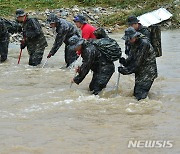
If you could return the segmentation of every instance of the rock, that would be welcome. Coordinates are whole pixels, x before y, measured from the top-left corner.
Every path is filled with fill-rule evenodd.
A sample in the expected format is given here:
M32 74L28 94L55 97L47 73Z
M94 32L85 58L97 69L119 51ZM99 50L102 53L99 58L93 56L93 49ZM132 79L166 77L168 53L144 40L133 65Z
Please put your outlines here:
M94 19L97 19L95 20L99 19L99 16L94 16Z
M73 12L79 12L79 9L77 5L75 5L72 9Z
M98 13L100 13L100 9L99 8L95 8L94 10L93 8L94 13L100 14Z

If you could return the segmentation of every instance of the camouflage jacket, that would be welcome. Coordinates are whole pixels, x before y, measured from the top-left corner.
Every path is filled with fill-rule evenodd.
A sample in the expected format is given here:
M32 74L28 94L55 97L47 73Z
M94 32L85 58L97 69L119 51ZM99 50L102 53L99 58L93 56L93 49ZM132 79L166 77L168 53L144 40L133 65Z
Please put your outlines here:
M150 40L150 32L148 28L148 27L143 26L140 24L139 23L139 27L137 31L138 32L139 32L143 34L145 36ZM131 49L131 45L127 40L125 43L125 54L129 55L131 53L129 53Z
M95 71L96 73L99 68L101 56L100 52L99 52L93 44L87 41L86 41L81 45L83 46L82 49L81 55L83 59L82 64L80 67L78 74L79 73L74 79L74 81L77 85L78 84L83 80L90 70L94 71L94 73Z
M71 23L63 19L60 19L59 17L58 22L56 22L57 26L56 24L56 30L57 34L55 40L55 41L51 50L50 52L53 56L56 53L62 44L64 42L67 46L68 44L68 42L69 38L73 36L73 35L77 35L79 38L80 36L78 29Z
M3 19L0 18L0 40L1 42L8 41L9 41L9 35L8 30L3 20Z
M47 47L47 42L43 32L40 24L36 18L29 18L27 17L26 21L23 23L22 28L23 33L23 37L25 40L25 42L27 46L28 51L33 51L40 48L44 48Z
M156 78L157 76L157 71L156 58L154 50L148 39L144 37L145 38L141 37L131 46L131 54L126 60L126 64L124 68L124 70L126 73L127 74L135 73L136 82L143 81L152 80Z

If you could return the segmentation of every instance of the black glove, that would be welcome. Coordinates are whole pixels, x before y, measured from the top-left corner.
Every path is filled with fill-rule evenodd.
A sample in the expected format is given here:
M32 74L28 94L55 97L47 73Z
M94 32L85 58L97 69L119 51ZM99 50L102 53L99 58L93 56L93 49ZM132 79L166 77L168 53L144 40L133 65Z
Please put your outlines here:
M118 67L118 72L124 75L126 75L127 74L123 67L119 66L121 67Z
M51 58L49 57L53 56L50 52L47 57L47 58Z
M123 57L122 56L119 60L119 63L123 64L121 65L126 65L126 59Z

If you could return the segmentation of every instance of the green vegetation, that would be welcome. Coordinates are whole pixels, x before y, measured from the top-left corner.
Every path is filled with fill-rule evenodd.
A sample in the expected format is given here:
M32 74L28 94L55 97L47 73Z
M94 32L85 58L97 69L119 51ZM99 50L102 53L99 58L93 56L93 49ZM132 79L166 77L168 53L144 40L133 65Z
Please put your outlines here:
M170 10L174 15L173 20L178 23L180 16L179 18L178 7L175 8L173 4L174 0L145 0L147 1L141 0L0 0L0 16L12 16L17 8L22 8L26 10L31 10L42 11L48 8L48 9L52 9L69 7L73 7L75 5L84 6L99 7L97 6L106 7L115 7L121 9L122 11L112 14L107 18L107 16L105 17L101 17L99 21L102 25L111 26L115 24L119 24L120 25L125 24L127 17L128 16L133 14L138 16L142 14L164 6L169 6Z
M18 8L22 8L26 10L33 10L40 11L44 10L48 8L49 9L53 9L65 7L70 7L76 4L75 1L71 0L72 1L64 0L0 0L0 15L2 16L6 16L13 15L16 9Z

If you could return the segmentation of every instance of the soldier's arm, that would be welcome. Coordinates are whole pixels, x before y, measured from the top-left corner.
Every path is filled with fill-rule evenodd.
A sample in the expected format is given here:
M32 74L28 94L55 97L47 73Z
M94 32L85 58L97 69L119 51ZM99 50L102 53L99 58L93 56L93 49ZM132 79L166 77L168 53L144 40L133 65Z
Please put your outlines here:
M61 29L56 36L55 41L51 50L50 52L53 56L55 54L63 43L65 39L67 34L67 30Z
M127 40L125 43L125 54L129 56L130 52L130 44Z
M94 51L91 51L95 49L93 48L94 49L90 48L89 48L86 50L88 53L87 55L85 52L85 56L83 58L83 63L80 68L79 70L79 74L74 78L74 82L77 84L81 83L88 73L91 67L94 62L94 59L95 55Z

